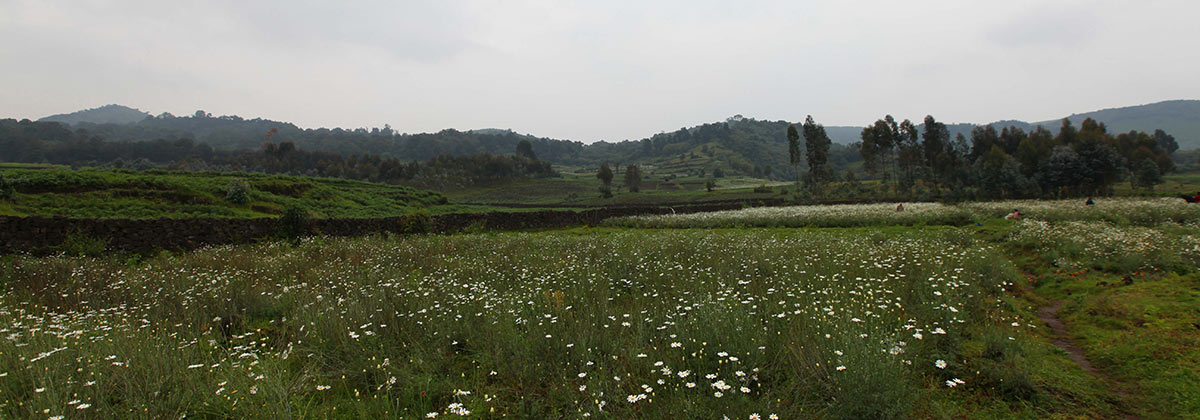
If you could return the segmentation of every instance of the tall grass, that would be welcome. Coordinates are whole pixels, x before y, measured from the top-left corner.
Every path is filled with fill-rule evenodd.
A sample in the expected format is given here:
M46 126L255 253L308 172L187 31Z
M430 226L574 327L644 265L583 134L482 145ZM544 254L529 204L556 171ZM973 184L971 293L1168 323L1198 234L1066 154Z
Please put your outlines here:
M133 265L109 259L72 257L14 258L5 263L0 314L0 417L73 417L423 417L430 413L535 418L747 418L752 414L790 418L895 418L910 415L924 392L963 392L976 384L959 350L969 328L983 324L1001 283L1012 276L1012 268L992 250L956 232L881 234L780 232L636 231L582 235L548 233L305 240L297 247L271 243L159 256Z
M842 227L916 225L963 225L1001 219L1018 209L1024 218L1053 222L1082 221L1101 221L1120 226L1141 226L1152 227L1164 223L1200 223L1200 205L1189 204L1179 198L1158 198L1144 199L1122 198L1098 200L1095 206L1086 206L1082 200L1015 200L948 205L936 203L904 203L902 212L893 204L822 205L755 208L707 213L631 216L606 220L605 224L611 226L650 228L783 227Z

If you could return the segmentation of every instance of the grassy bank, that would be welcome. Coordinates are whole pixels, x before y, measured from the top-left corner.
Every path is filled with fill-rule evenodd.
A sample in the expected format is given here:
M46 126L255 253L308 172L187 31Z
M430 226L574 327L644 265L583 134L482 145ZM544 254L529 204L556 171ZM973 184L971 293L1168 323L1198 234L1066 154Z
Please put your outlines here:
M445 204L447 200L439 194L405 187L339 179L283 176L251 173L148 170L143 171L84 169L74 170L62 167L24 168L0 168L0 173L16 194L9 200L0 200L0 215L17 216L55 216L85 218L155 218L224 217L237 218L278 216L289 206L300 206L323 218L388 217ZM240 187L245 193L238 199L230 191Z

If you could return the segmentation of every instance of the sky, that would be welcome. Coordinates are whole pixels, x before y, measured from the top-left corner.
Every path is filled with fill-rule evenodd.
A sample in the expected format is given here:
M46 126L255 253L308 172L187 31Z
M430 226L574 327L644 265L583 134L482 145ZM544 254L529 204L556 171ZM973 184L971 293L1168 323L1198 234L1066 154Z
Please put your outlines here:
M739 114L757 119L799 121L809 114L824 125L865 125L887 114L917 120L930 113L942 122L1043 121L1098 109L1200 97L1199 2L1192 0L784 1L761 0L575 1L496 0L492 1L208 1L0 0L0 118L35 118L116 103L153 113L235 115L292 122L302 127L390 127L402 133L435 132L444 129L506 128L539 136L584 141L638 139Z

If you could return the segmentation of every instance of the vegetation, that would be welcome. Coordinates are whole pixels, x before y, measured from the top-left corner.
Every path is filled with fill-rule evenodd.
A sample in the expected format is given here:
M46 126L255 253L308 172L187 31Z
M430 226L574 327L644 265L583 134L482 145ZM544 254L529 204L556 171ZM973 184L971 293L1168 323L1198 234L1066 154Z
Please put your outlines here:
M838 222L815 207L780 208L813 226L914 225L840 229L637 230L600 228L553 232L299 240L296 246L268 243L135 258L97 254L95 240L79 238L66 247L86 257L8 257L0 262L0 325L7 335L0 343L0 410L6 418L63 415L178 417L422 417L426 416L656 418L770 418L1124 418L1191 418L1199 414L1200 339L1196 269L1200 264L1200 208L1167 200L1101 200L1086 209L1078 200L961 205L909 204L899 213L890 204L839 208L851 217ZM765 225L752 210L722 214L723 226ZM1001 221L994 213L1020 204L1027 220ZM932 226L945 217L978 219L961 228ZM1076 344L1092 367L1068 359ZM1067 329L1047 327L1046 320L1064 321Z
M86 169L75 170L59 167L11 168L0 168L0 174L13 192L11 200L0 200L0 215L21 216L54 216L88 218L153 218L224 217L237 218L278 216L290 205L311 210L316 218L388 217L445 204L446 200L441 194L404 187L338 179L280 176L253 173L152 170L143 171Z
M599 235L533 234L306 241L297 248L261 245L154 258L131 268L116 262L58 257L12 261L0 321L13 335L0 342L0 368L9 375L0 385L0 410L13 417L66 413L166 416L192 415L325 417L346 411L358 415L417 417L431 412L550 418L587 413L624 418L737 416L893 418L926 403L930 395L965 392L948 386L982 381L959 356L970 329L989 322L989 297L1000 292L1000 281L1012 275L992 253L957 234L932 232L904 238L831 233L632 233ZM80 273L44 286L44 277L61 269ZM902 279L921 279L955 272L958 279L933 284ZM797 288L793 276L801 271L815 275ZM840 281L845 276L875 279L871 284ZM877 253L894 256L879 265Z
M606 220L605 225L648 228L818 227L945 225L960 226L970 224L980 224L1003 218L1015 209L1020 210L1024 218L1055 222L1084 221L1102 221L1125 226L1129 225L1154 227L1164 223L1200 223L1200 206L1189 204L1178 199L1119 199L1100 201L1097 205L1088 206L1077 200L1044 201L1030 200L1015 200L954 205L934 203L905 203L900 207L893 203L860 205L820 205L777 207L763 207L704 213L631 216Z
M600 191L602 198L612 198L611 185L614 175L607 162L601 165L596 177L601 181Z

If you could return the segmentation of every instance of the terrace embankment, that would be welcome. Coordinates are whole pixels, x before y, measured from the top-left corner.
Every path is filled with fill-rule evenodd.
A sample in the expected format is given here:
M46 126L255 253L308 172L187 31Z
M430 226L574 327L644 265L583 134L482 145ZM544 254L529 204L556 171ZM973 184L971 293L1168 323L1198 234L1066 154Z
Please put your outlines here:
M90 219L51 217L0 217L0 254L26 252L38 254L51 252L73 236L96 238L107 241L107 250L136 252L156 249L185 250L210 245L247 243L272 236L279 228L278 218L233 219L223 218L159 219L134 220L124 219ZM337 236L355 236L373 233L419 233L424 232L449 233L471 228L497 230L557 228L584 225L597 225L606 218L646 214L692 213L735 209L764 203L732 202L668 207L635 207L603 208L581 211L555 210L513 213L503 212L451 214L431 216L406 216L383 218L345 219L315 219L308 221L308 230L313 233Z

